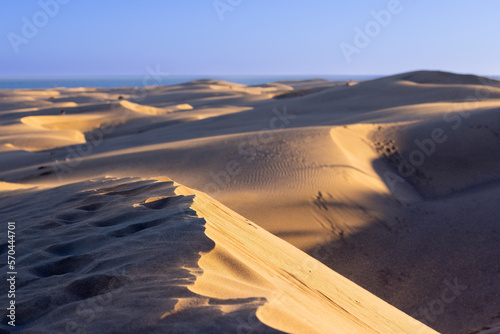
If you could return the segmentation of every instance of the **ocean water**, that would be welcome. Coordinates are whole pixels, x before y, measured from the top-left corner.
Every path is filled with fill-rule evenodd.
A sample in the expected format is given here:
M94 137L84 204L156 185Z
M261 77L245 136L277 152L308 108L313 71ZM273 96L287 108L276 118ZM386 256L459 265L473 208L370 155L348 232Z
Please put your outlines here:
M246 75L207 75L205 76L186 75L182 76L163 76L158 78L154 78L150 76L140 76L86 77L47 77L25 78L0 78L0 89L37 88L49 88L64 87L68 88L85 87L101 87L105 88L118 87L141 87L149 85L174 85L200 79L213 79L222 80L249 85L253 85L286 80L326 79L333 81L345 81L350 80L357 81L374 79L381 76L367 75L355 75L351 76L345 75Z

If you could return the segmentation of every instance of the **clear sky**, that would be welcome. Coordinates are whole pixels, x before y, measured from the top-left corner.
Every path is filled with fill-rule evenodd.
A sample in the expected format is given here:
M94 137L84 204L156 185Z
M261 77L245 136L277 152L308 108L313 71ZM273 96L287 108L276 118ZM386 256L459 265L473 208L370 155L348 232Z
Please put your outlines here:
M2 1L0 17L0 77L18 76L71 75L143 75L148 66L174 75L191 74L378 74L389 74L422 69L431 69L488 75L500 75L500 18L500 1L492 0L420 0L348 1L326 0L122 0L23 0L19 1Z

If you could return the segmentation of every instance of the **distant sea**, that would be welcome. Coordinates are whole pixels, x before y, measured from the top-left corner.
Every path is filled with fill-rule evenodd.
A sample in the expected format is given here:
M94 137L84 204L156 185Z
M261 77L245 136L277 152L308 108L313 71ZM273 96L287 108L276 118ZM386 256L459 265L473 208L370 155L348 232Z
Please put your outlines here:
M140 76L86 77L47 77L25 78L0 78L0 89L37 88L49 88L64 87L68 88L85 87L101 87L105 88L120 87L141 87L147 85L174 85L200 79L212 79L221 80L249 85L254 85L285 80L327 79L333 81L348 81L346 80L358 81L374 79L381 76L367 75L294 75L216 75L196 76L163 76L157 79L145 76Z

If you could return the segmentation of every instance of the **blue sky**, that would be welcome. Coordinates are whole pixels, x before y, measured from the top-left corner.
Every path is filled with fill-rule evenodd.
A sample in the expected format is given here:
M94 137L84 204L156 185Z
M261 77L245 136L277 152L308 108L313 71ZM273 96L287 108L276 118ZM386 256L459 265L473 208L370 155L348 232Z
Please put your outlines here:
M174 75L191 74L201 75L216 74L389 74L421 69L436 69L456 72L489 75L500 75L500 46L497 35L500 31L500 2L492 0L466 1L395 0L351 1L317 0L146 0L142 1L46 0L25 0L21 1L3 1L0 16L0 76L143 75L148 66ZM29 30L29 24L38 31ZM373 13L380 16L377 22Z

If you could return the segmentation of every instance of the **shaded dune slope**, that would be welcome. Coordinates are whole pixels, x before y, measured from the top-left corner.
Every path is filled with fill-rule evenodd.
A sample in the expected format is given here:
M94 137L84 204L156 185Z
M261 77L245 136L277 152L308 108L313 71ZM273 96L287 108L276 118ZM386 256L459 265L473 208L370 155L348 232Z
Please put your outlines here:
M108 179L110 178L37 191L22 191L3 193L1 212L17 222L19 265L18 275L17 328L27 333L80 332L119 332L123 333L158 332L187 333L237 331L239 324L235 318L248 319L263 302L259 299L225 300L204 297L191 292L186 286L193 284L200 269L197 264L201 253L209 252L215 245L205 234L205 222L190 207L193 201L193 195L176 195L173 182L135 179ZM41 198L52 204L42 210ZM274 331L261 324L262 333ZM2 254L8 249L4 243ZM181 307L179 301L184 301L185 306Z
M376 149L393 168L396 173L405 180L409 182L425 197L436 197L448 195L467 190L475 187L500 181L500 155L496 153L500 147L500 108L450 113L422 122L399 125L383 125L371 135Z

